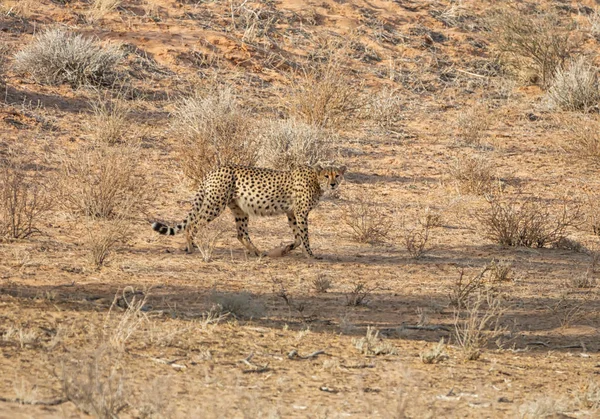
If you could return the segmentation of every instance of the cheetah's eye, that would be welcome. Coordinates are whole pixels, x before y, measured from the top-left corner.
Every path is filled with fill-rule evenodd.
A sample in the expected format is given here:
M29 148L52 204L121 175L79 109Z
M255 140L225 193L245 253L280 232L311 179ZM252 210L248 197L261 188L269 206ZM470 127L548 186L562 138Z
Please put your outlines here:
M341 175L337 174L336 173L335 178L339 178L339 176Z

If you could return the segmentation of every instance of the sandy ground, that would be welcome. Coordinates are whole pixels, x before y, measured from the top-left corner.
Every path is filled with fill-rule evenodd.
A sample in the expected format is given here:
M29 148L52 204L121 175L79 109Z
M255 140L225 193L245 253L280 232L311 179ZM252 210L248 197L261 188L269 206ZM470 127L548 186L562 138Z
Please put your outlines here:
M482 75L483 63L493 59L489 36L480 23L493 2L462 1L456 25L450 25L435 16L458 14L449 1L283 1L246 4L252 13L231 19L231 9L240 2L129 1L89 24L88 2L42 0L38 2L3 2L0 27L5 59L4 96L0 104L0 154L17 145L50 176L57 171L56 151L72 151L89 141L90 102L97 94L91 89L41 85L11 69L14 54L30 41L35 30L59 23L85 34L125 43L137 51L127 57L135 99L131 100L131 135L140 139L139 166L152 191L152 204L135 216L130 240L113 253L101 270L90 265L84 227L57 203L40 225L41 235L0 243L0 418L111 416L125 417L598 417L600 404L599 288L573 288L572 281L585 275L597 281L593 256L599 241L587 220L598 189L597 165L568 151L564 114L548 111L541 89L512 83L504 77ZM184 238L157 236L149 226L153 219L177 221L186 214L193 189L183 175L175 148L179 139L168 129L174 98L215 83L230 86L256 117L274 117L284 112L294 70L335 42L345 42L345 65L358 92L369 97L385 88L394 89L401 102L393 126L382 127L365 118L351 118L335 128L340 159L350 167L338 197L326 197L310 217L312 247L322 260L307 260L299 250L280 258L247 256L237 241L232 216L225 212L212 261L184 253ZM494 166L506 197L537 197L555 214L564 202L582 209L582 222L566 231L576 248L504 248L485 237L478 217L489 208L484 196L463 192L451 174L457 158L482 155ZM496 329L477 360L467 361L454 332L457 310L449 300L462 270L465 278L472 278L494 260L510 266L508 280L483 285L503 309ZM392 223L387 239L375 245L358 243L343 219L359 196L367 196ZM292 239L285 217L251 220L251 234L257 247L268 251ZM405 246L406 233L428 209L440 215L439 225L432 228L425 255L415 260ZM490 122L475 146L461 143L457 117L484 105ZM594 2L548 2L582 24L587 20L577 7L594 7ZM444 339L442 362L426 365L420 357ZM360 351L361 341L372 329L379 332L376 342L387 350ZM585 38L586 51L598 51L597 40ZM234 306L229 316L216 310L226 302ZM328 292L318 292L316 284L330 281ZM259 12L263 18L245 23Z

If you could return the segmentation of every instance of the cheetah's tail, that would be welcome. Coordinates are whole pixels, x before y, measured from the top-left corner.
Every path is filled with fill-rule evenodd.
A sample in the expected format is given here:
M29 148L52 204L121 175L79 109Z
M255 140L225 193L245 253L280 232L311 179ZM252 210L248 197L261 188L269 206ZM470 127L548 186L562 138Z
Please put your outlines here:
M187 219L180 223L175 226L169 226L165 224L158 222L154 222L152 225L152 229L162 235L174 235L184 230L187 224Z

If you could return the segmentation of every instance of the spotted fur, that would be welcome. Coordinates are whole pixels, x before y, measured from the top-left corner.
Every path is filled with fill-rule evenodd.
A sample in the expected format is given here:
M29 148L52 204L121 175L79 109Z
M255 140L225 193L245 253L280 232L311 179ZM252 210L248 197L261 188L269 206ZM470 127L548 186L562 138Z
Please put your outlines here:
M153 223L152 228L160 234L173 235L185 230L187 242L187 251L191 253L194 249L193 239L199 228L209 223L221 214L225 207L229 207L235 217L238 239L249 252L257 256L261 254L251 241L248 232L248 216L271 216L281 214L287 214L289 225L294 234L295 241L284 248L284 254L294 249L302 244L304 252L308 257L314 257L309 245L308 228L308 214L317 204L323 192L323 186L329 190L336 189L342 181L346 166L326 166L320 165L300 167L290 171L281 171L262 168L235 166L221 166L209 174L194 199L192 208L185 220L175 226L170 226L157 222Z

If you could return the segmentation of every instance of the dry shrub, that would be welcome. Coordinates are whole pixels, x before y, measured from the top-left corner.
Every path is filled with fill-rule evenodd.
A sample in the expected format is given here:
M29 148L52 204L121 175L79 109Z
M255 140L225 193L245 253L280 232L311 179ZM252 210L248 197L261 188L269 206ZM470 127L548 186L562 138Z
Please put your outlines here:
M90 220L85 222L85 233L84 244L89 253L89 258L91 265L98 269L105 265L109 257L115 250L118 246L126 244L130 237L132 230L129 220L120 217L109 220L98 221L96 220Z
M367 286L364 282L358 282L353 285L352 289L346 296L346 306L354 306L367 305L369 301L367 298L374 291L378 288L377 285L371 287Z
M490 20L492 31L501 60L508 70L524 81L538 84L545 88L549 85L557 69L562 67L578 44L573 38L573 29L562 23L557 15L550 13L532 15L513 9L505 9L496 12Z
M483 269L474 275L470 276L466 276L465 269L461 267L458 272L459 274L449 294L449 301L451 305L460 309L465 308L474 294L474 293L479 292L485 288L486 273L491 269L487 264Z
M231 91L226 88L217 91L213 90L203 94L198 93L179 101L173 114L172 128L179 137L179 153L185 175L199 184L206 174L218 166L230 164L254 165L258 157L258 146L252 135L254 121L250 114L238 105Z
M131 122L129 119L130 109L127 103L121 100L115 100L115 101L99 99L91 103L92 115L91 119L87 124L90 132L94 141L101 143L106 143L112 145L125 141L130 129Z
M58 376L64 397L73 403L81 410L87 414L100 418L107 419L117 418L120 411L127 407L128 403L129 391L123 370L124 364L120 355L105 345L101 345L91 353L81 353L79 358L69 362L63 362L61 370Z
M478 104L458 113L455 123L458 141L465 144L472 146L480 145L485 132L490 128L491 122L490 115L486 105Z
M82 215L95 219L106 219L129 218L140 215L150 198L147 179L143 170L140 166L140 148L130 146L112 147L105 144L93 144L88 146L84 146L69 154L61 156L61 171L60 186L64 204L74 215Z
M68 32L60 28L55 28L43 32L35 36L33 41L15 55L15 65L17 70L26 73L30 73L39 83L54 84L67 83L74 87L85 85L104 86L110 86L116 79L118 66L123 59L123 55L118 46L111 44L104 45L92 38L86 38L81 35Z
M387 129L393 129L402 119L402 98L397 90L386 88L380 91L365 105L363 117L371 120L379 127Z
M578 57L577 59L571 60L565 68L561 67L557 68L554 77L549 86L547 94L549 100L552 105L560 109L568 111L582 111L587 112L596 107L600 101L600 90L598 84L598 77L597 70L589 60L585 57Z
M439 213L433 211L428 207L422 210L422 212L417 219L415 225L408 227L405 220L402 228L404 245L412 258L417 259L425 255L425 254L430 248L428 246L430 238L431 230L441 225L441 217Z
M24 162L11 152L5 161L0 160L0 238L24 239L38 232L38 226L45 213L53 207L53 201L47 191L47 186L43 182L39 170L35 167L29 171L23 169Z
M555 244L564 237L568 228L576 225L581 217L581 208L579 204L568 205L564 202L558 212L553 212L545 202L529 198L524 200L508 199L498 196L492 196L488 198L488 208L475 216L481 225L483 236L494 242L505 246L542 247Z
M461 193L481 195L490 193L496 190L500 187L499 181L495 171L495 167L490 159L486 155L461 156L453 161L449 168L449 174L455 181Z
M582 407L586 409L593 409L595 410L600 409L600 383L590 380L582 389L581 387L581 392L577 393L577 398Z
M362 195L358 195L343 209L342 220L349 228L353 239L361 243L377 244L385 241L389 235L392 227L392 219L385 211L383 204L379 203L375 200L375 194L370 191L363 191Z
M368 356L371 355L397 355L398 353L397 348L390 342L379 337L379 331L376 329L369 326L368 325L365 337L358 339L353 339L352 341L356 349L357 349L363 354Z
M492 282L505 282L510 281L514 279L514 265L512 262L504 260L492 260L489 265L490 275Z
M332 156L332 135L322 128L299 121L291 119L288 120L269 120L261 127L259 135L259 154L258 165L283 170L289 170L302 165L314 165L320 161L329 160Z
M316 293L325 293L332 288L332 280L329 278L320 274L312 282L313 287Z
M499 321L504 311L498 298L492 292L484 292L478 294L476 299L468 301L463 311L458 310L455 314L455 331L454 336L457 344L461 351L464 360L477 360L480 356L483 350L489 341L497 338L502 331L499 326Z
M335 128L352 116L363 104L359 93L360 89L355 88L347 77L345 77L344 72L339 63L333 61L326 66L305 72L302 77L298 78L293 85L289 100L288 111L290 115L311 125Z
M580 116L572 115L568 117L558 119L559 124L565 126L568 132L567 139L567 143L565 147L568 151L588 161L596 163L600 162L600 123L595 117L587 116Z

